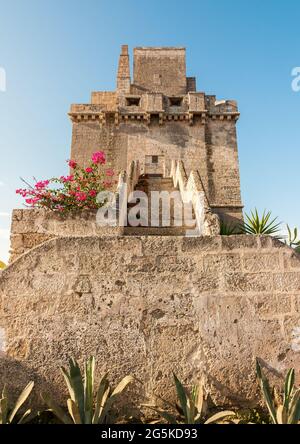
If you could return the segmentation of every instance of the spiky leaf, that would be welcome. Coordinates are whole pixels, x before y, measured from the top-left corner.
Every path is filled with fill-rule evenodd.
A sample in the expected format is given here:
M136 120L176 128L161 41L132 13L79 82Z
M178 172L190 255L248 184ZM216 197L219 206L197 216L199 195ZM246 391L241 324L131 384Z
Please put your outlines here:
M50 395L46 393L42 393L41 395L42 399L48 407L56 416L62 423L67 424L72 424L72 420L71 419L65 412L53 399Z
M13 420L16 414L21 407L26 401L30 394L34 386L34 382L32 380L24 389L17 400L13 409L9 416L8 421L11 423Z
M220 412L213 415L208 419L206 420L204 424L209 424L216 423L216 422L229 417L235 416L235 412L231 411L222 411L224 412Z

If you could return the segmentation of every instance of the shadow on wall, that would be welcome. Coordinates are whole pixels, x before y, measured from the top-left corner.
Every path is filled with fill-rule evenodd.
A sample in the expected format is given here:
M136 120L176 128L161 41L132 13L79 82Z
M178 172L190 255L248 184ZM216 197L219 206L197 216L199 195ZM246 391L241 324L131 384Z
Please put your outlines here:
M50 382L37 373L33 368L28 366L16 359L9 357L4 353L0 351L0 394L5 386L7 389L8 395L11 405L14 404L22 391L30 381L34 381L35 386L28 400L25 405L25 410L30 406L39 406L39 408L46 407L41 399L40 394L43 391L53 394L58 393L54 388L54 383ZM57 377L60 377L59 372Z

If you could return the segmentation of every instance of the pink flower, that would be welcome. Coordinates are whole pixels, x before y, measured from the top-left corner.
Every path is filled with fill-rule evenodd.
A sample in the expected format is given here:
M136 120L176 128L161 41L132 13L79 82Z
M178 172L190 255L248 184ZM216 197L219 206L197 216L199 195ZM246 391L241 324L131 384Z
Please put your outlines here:
M97 191L95 190L90 190L89 194L91 197L95 197L97 195Z
M92 158L92 162L95 164L104 164L105 162L105 153L101 151L93 153Z
M34 198L26 199L25 202L30 205L32 205L36 204L39 200L39 198L38 197Z
M49 185L49 181L47 180L43 180L45 181L39 181L35 184L35 188L38 190L42 190L43 189L47 186Z
M70 167L70 168L74 168L72 169L76 168L77 164L74 160L70 160L69 159L68 164Z
M93 171L94 170L90 167L89 167L84 170L88 173L92 173Z
M114 175L114 171L111 169L107 169L106 172L106 176L109 176L110 177Z
M82 192L77 192L75 195L78 201L84 201L88 198L87 197L86 193Z
M70 182L74 180L74 176L72 175L68 175L70 176L61 176L60 179L63 183Z
M25 189L17 189L16 192L16 194L19 194L24 198L29 194L29 193L30 192Z
M109 188L112 184L112 182L108 180L105 180L103 183L104 187L105 187Z

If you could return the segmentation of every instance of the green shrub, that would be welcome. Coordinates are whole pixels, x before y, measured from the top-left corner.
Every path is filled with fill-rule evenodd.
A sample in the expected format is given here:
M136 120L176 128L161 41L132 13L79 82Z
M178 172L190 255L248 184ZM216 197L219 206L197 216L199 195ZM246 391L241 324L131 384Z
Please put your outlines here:
M256 365L256 370L264 400L267 406L272 424L298 424L300 419L300 389L295 389L295 372L293 368L289 370L285 380L285 384L281 396L276 396L275 391L270 389L269 381L264 374L257 358Z
M70 359L69 364L69 372L61 366L61 371L64 377L69 393L70 397L67 401L68 415L47 393L42 393L42 398L49 408L64 424L101 424L107 421L108 412L119 395L123 392L126 387L133 379L131 376L124 377L114 390L111 387L106 375L101 378L96 394L95 393L94 374L95 376L95 358L91 356L85 364L84 371L84 376L82 376L79 365L74 359Z
M217 413L204 421L205 409L204 410L205 399L204 392L202 383L194 386L190 392L184 387L175 374L173 374L178 401L175 406L160 398L165 403L169 405L169 410L162 410L149 404L145 407L149 407L170 424L195 424L200 423L209 424L218 422L227 418L235 416L235 413L231 411L225 411ZM171 409L173 412L169 413Z
M228 236L242 234L243 232L241 225L242 224L233 223L222 221L221 220L220 227L220 235Z
M292 248L294 248L297 253L300 253L300 240L298 240L298 229L296 228L293 229L293 233L289 226L290 225L287 225L288 235L288 239L286 243L286 244Z
M4 386L1 397L0 402L0 424L10 424L14 422L16 416L21 408L28 398L34 386L34 382L30 382L24 389L17 400L14 406L10 411L9 406L9 398L6 387ZM31 411L29 408L20 418L17 422L19 424L23 423L28 420L31 413Z
M256 208L253 212L252 210L250 214L251 215L245 214L245 221L242 227L243 232L247 234L258 235L279 235L281 223L277 222L278 217L271 219L271 212L264 211L262 215L260 216Z

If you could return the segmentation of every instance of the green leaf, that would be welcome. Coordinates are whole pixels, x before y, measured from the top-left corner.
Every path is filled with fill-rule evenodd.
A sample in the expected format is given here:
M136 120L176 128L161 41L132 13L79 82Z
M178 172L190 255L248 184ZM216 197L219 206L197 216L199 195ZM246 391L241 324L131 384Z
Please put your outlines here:
M146 406L149 408L154 411L164 419L170 424L178 424L178 422L175 416L165 411L160 410L152 406Z
M67 424L72 424L72 420L70 418L65 412L53 399L50 395L46 393L42 393L41 395L42 399L48 407L62 423Z
M281 223L276 223L277 217L271 220L270 221L271 215L270 211L266 213L266 209L260 217L256 208L253 212L252 210L250 214L251 215L245 214L244 231L245 233L257 235L269 235L277 233L280 229Z
M176 389L181 408L183 412L183 414L186 420L188 419L187 408L187 396L185 390L183 386L175 374L176 373L173 373L174 381L175 381Z
M103 406L102 413L101 411L100 423L102 419L103 421L108 411L111 407L116 398L124 391L128 384L132 382L134 379L132 376L128 375L122 379L113 391L110 396L108 396L109 390L108 388L105 395L106 397L106 401Z
M85 423L87 424L91 424L92 422L93 410L93 394L94 382L95 362L95 358L91 356L85 366L84 389L84 401L85 419Z
M257 358L256 363L256 365L257 375L259 379L262 392L268 409L272 420L274 424L277 424L277 420L275 408L273 402L271 393L268 381L263 373L259 362Z
M284 406L287 411L289 410L289 408L290 398L294 387L295 377L295 373L294 369L290 369L287 374L285 382L284 395Z
M19 419L18 424L24 424L34 417L35 415L34 413L33 415L31 409L29 409L22 415L23 416Z
M16 414L21 407L25 402L29 396L34 386L34 382L32 380L24 389L17 400L15 405L12 411L9 416L8 421L11 423L13 420Z
M99 384L99 387L97 392L95 410L92 422L94 423L92 424L97 424L99 423L99 419L101 414L108 395L109 393L109 383L107 379L107 375L108 374L104 375ZM106 399L104 396L105 392L106 394Z
M84 423L85 418L84 405L84 385L82 376L79 365L76 360L70 358L69 363L69 374L62 369L64 375L67 383L69 382L68 387L71 386L72 390L70 394L73 401L77 404L80 414L82 423Z
M67 405L69 413L73 420L74 424L82 424L80 413L78 408L76 404L73 400L69 398L67 401ZM87 422L86 424L88 424Z
M2 425L7 423L8 409L8 400L6 396L3 396L0 400L0 424L2 424Z
M230 417L235 416L235 412L231 411L222 411L224 412L220 412L213 415L207 420L206 420L204 424L211 424L216 422L222 419Z
M289 414L288 421L291 424L298 424L298 423L300 419L300 391L299 389L295 391L293 398L290 404Z
M285 406L282 405L278 406L276 414L276 423L279 424L284 424L284 407Z
M132 376L128 375L129 376L125 376L119 383L113 391L110 397L115 396L119 395L122 391L123 392L125 388L126 388L129 383L133 382L134 378Z

